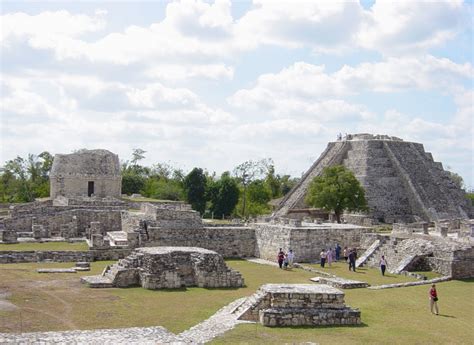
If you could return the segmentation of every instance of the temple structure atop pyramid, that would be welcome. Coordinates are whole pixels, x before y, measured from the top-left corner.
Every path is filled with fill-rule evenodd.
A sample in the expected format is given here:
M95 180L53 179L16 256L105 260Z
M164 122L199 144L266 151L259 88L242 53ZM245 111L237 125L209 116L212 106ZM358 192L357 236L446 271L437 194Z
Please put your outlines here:
M385 135L358 134L338 138L336 142L329 142L327 147L317 160L303 176L300 181L285 197L280 203L274 215L279 216L287 216L309 208L305 203L305 197L311 182L316 176L320 175L326 166L343 165L353 172L365 190L371 217L381 222L390 223L396 222L433 221L445 219L472 218L474 213L470 202L466 199L465 192L452 181L449 172L445 171L441 163L434 161L431 153L425 151L423 145L419 143L403 141L402 139Z

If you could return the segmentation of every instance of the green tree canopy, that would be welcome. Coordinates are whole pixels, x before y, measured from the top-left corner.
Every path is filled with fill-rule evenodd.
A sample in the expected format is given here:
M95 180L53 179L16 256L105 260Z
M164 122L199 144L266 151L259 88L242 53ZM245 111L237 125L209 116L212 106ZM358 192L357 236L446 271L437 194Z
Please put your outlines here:
M306 197L306 201L310 206L322 208L329 211L334 211L338 223L340 223L340 218L344 210L353 211L367 211L367 202L365 198L365 193L363 188L355 177L353 173L340 165L325 168L320 176L315 177L311 183Z
M222 217L229 216L233 211L238 202L240 191L236 179L230 176L229 172L224 172L219 180L210 180L208 188L208 198L211 204L210 209L216 217Z
M206 189L207 181L206 176L201 168L194 167L191 171L184 179L184 189L186 200L191 205L194 210L198 211L202 214L204 213L206 206Z

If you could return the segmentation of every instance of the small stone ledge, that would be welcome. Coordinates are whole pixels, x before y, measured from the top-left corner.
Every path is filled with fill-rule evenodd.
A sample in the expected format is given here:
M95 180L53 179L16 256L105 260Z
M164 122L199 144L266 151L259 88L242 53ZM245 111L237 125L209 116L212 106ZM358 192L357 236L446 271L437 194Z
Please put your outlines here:
M368 289L376 290L383 289L393 288L408 287L412 286L425 285L441 282L452 280L452 276L443 276L445 277L436 278L429 280L420 281L412 282L401 283L382 285L368 287Z
M294 263L294 267L302 269L306 271L307 271L319 274L327 277L338 278L337 276L311 267L298 263Z
M75 268L39 268L41 269L37 269L37 273L75 273L77 272Z
M335 277L330 277L332 278L324 277L317 277L313 278L310 278L311 281L318 283L329 285L337 288L346 289L365 288L371 285L368 284L368 283L360 281L344 279L345 278Z

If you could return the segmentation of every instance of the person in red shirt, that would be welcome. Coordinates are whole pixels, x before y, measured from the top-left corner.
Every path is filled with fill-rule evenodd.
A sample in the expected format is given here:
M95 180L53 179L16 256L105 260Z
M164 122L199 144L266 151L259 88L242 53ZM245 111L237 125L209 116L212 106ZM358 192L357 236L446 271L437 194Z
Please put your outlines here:
M429 291L430 309L432 314L433 313L433 309L435 310L434 314L438 315L439 313L438 307L437 304L438 298L435 284L434 283Z
M278 264L280 269L282 269L283 261L284 263L285 254L282 249L283 248L280 248L278 253L277 258Z

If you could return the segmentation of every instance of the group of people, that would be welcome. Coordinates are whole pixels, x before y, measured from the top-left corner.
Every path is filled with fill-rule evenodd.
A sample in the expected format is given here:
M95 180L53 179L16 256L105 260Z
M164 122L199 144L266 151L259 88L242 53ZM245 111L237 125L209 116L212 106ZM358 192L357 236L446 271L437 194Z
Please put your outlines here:
M340 261L341 247L337 243L335 248L323 249L320 254L321 262L321 266L323 269L326 263L330 266L333 261ZM290 248L287 254L280 247L277 257L278 264L280 269L285 269L292 268L295 256L293 250ZM343 254L344 260L349 263L349 270L353 270L355 273L355 268L357 256L356 248L349 249L348 247L344 247ZM438 316L439 312L437 303L438 297L435 284L434 283L429 291L430 311ZM382 255L379 264L382 275L384 275L388 265L384 255Z
M329 267L333 261L339 261L342 249L339 244L336 244L335 248L323 249L320 253L320 264L323 269L327 263ZM349 269L355 271L355 264L357 257L357 252L355 248L350 249L346 246L343 250L342 253L345 261L349 263Z
M292 249L289 249L288 253L285 253L280 247L277 257L278 264L280 269L286 269L291 268L293 267L294 257L294 253Z

